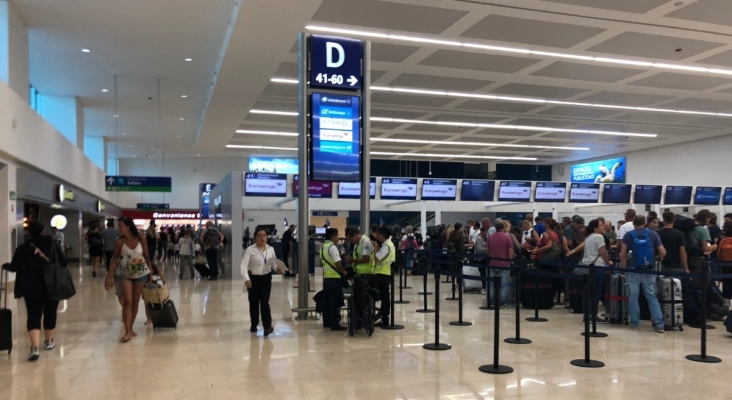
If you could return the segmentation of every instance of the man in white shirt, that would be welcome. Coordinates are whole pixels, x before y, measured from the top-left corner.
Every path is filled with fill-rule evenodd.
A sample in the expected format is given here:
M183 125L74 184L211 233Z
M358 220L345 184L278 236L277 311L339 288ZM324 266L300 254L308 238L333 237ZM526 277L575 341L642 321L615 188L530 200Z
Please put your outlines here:
M621 226L618 231L617 236L617 242L622 243L624 236L629 232L634 230L635 228L633 224L633 221L636 215L636 211L633 209L627 209L624 216L626 223Z
M467 232L468 244L472 244L475 230L473 220L469 220L466 225Z

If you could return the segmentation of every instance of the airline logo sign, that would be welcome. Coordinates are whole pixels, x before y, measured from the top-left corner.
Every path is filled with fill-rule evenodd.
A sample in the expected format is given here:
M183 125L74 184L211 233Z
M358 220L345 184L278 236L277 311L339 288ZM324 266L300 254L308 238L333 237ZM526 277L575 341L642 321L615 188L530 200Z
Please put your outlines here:
M308 197L313 198L332 198L332 182L312 181L308 181ZM293 196L299 196L299 177L295 175L293 183Z
M353 130L353 120L351 119L340 118L320 117L320 123L321 133L325 131L322 130Z
M361 183L341 182L338 185L338 198L352 198L356 199L360 198L361 190ZM375 198L375 189L376 187L375 178L371 178L370 183L370 198Z
M350 144L353 140L353 131L321 130L320 133L320 139L327 141L346 142ZM351 122L350 119L346 121Z
M499 201L510 201L529 202L531 195L531 182L522 182L502 181L499 188L499 195L498 197Z
M566 195L566 183L542 182L537 182L536 188L535 201L555 201L564 202Z
M417 179L392 178L382 178L382 190L381 197L387 199L403 199L408 200L412 199L416 200L417 192Z
M250 196L281 197L285 197L287 193L287 185L286 187L287 176L284 174L258 173L251 173L247 172L245 175L245 195Z
M457 180L436 180L426 179L423 181L422 200L455 200L457 190Z
M599 198L599 184L572 184L570 192L570 202L597 202Z

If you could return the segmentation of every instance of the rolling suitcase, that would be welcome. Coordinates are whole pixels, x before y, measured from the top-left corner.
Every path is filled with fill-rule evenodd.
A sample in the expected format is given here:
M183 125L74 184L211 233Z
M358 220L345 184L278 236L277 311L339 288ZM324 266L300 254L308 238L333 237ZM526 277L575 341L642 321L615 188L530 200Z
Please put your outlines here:
M569 280L568 298L569 306L569 313L583 313L584 285L584 281Z
M154 329L163 328L172 328L177 329L177 325L179 318L175 307L173 301L168 299L163 304L145 303Z
M202 278L206 278L210 276L211 275L210 270L207 264L194 263L194 267L198 272Z
M531 309L537 308L535 302L536 282L538 278L538 309L551 309L554 305L554 287L552 278L534 275L532 275L522 272L521 283L522 283L521 304L524 308Z
M462 283L463 292L465 293L469 291L476 291L480 292L483 287L481 280L467 279L463 278ZM480 271L478 267L474 267L464 266L462 272L464 276L476 277L480 278Z
M0 290L4 299L3 304L0 304L1 308L0 309L0 351L8 351L9 355L12 350L12 311L8 307L8 271L3 269L4 270L0 270Z
M628 324L629 311L628 306L628 298L627 287L625 283L625 277L621 275L610 275L606 282L606 301L605 305L606 309L606 317L608 322L614 324Z
M663 277L657 283L657 293L664 318L665 330L677 329L683 332L683 300L681 282L679 278Z

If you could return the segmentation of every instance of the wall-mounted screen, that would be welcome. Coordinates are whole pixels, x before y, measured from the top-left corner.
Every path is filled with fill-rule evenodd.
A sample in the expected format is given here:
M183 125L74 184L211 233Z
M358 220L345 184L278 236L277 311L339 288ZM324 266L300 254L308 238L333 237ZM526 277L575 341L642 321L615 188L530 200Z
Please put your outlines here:
M255 173L247 172L245 175L245 196L281 197L286 197L287 193L287 174L261 173Z
M631 197L632 185L628 184L605 184L603 190L602 202L606 203L629 204L631 201Z
M338 185L338 198L360 199L361 189L361 182L339 182ZM371 176L370 181L370 198L373 199L375 198L376 183L376 178Z
M571 185L569 197L569 202L578 203L597 203L599 199L600 187L600 183L572 183Z
M535 192L535 202L565 202L566 196L566 183L554 182L537 182Z
M299 171L298 167L299 163L297 158L286 158L264 157L249 157L249 172L261 172L272 173L293 174L297 174Z
M662 190L662 185L635 185L634 199L633 203L640 204L661 204Z
M727 187L724 192L723 205L732 205L732 187Z
M626 157L603 160L587 163L572 165L570 170L571 178L571 182L584 183L625 183L626 175Z
M722 187L706 187L698 186L695 193L694 200L694 205L719 205L720 201Z
M494 201L495 181L481 180L463 180L460 201Z
M382 178L381 199L408 200L416 200L417 196L417 178Z
M333 184L332 182L318 181L308 181L308 197L313 198L332 198L332 192ZM299 176L295 175L293 178L293 196L295 197L299 196Z
M348 96L319 93L312 93L311 113L312 123L311 160L310 174L313 180L347 182L359 182L361 173L360 157L360 100L358 96Z
M457 192L457 180L451 180L429 179L424 179L422 183L422 200L455 200Z
M530 201L531 193L531 182L525 181L501 181L499 186L498 201L528 202Z
M687 205L691 203L692 187L690 186L667 186L665 195L664 200L664 204L673 205Z

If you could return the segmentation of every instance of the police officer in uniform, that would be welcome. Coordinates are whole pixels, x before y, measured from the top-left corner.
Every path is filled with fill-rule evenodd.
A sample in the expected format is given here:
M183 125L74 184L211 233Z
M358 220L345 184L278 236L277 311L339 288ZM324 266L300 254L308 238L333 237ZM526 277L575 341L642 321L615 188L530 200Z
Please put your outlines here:
M340 256L336 244L338 240L338 230L335 228L328 228L325 235L326 240L321 248L320 253L321 263L323 267L323 328L329 328L333 331L342 331L348 328L344 326L341 326L339 322L340 308L343 304L343 289L341 277L345 275L345 271L342 266Z
M391 233L387 227L381 226L375 234L377 241L375 257L375 269L372 281L379 291L381 303L380 309L381 321L382 326L388 326L390 310L390 298L389 287L391 282L392 266L396 258L396 249L390 237Z

